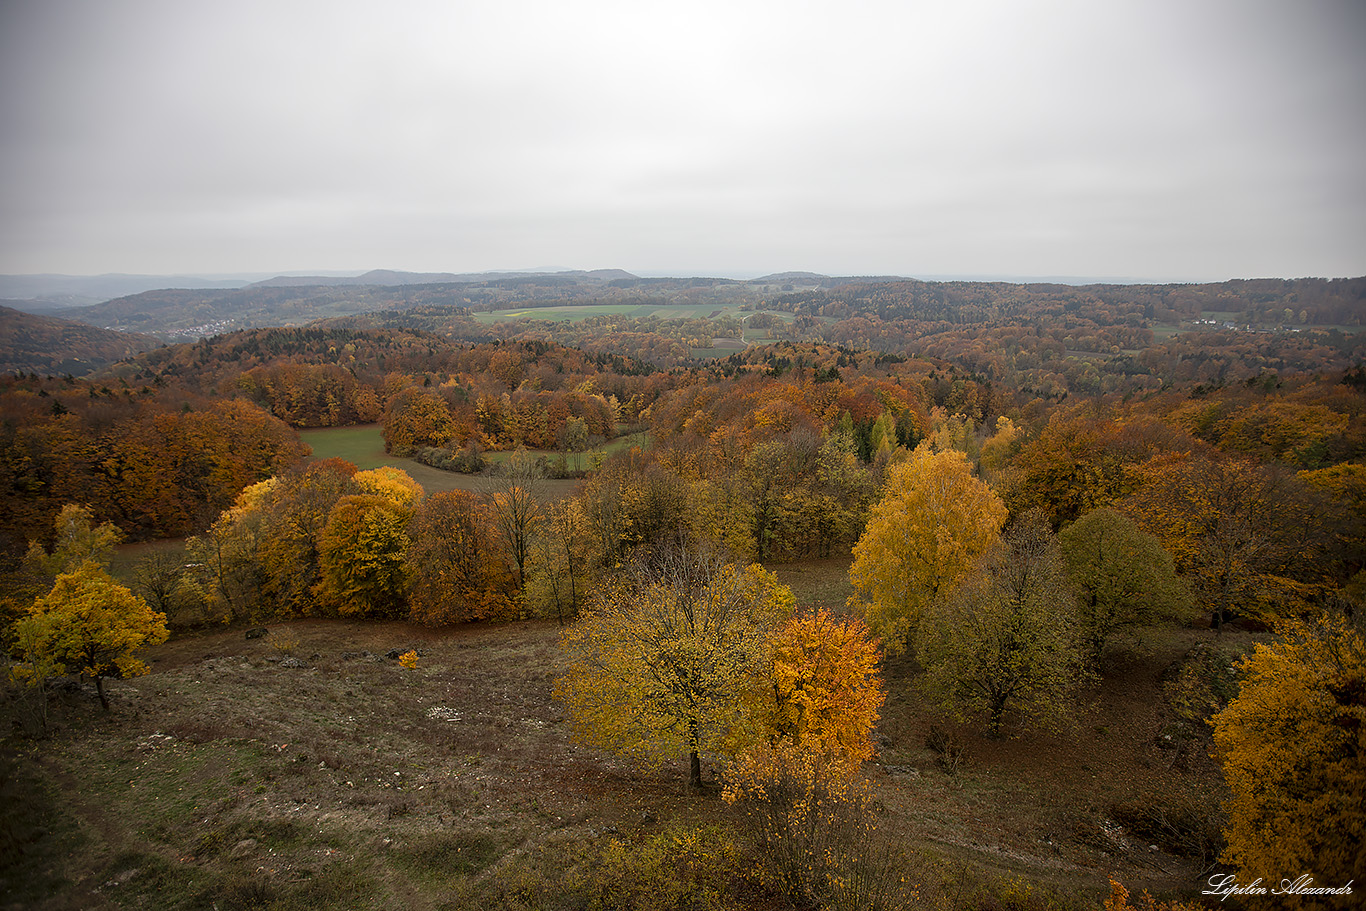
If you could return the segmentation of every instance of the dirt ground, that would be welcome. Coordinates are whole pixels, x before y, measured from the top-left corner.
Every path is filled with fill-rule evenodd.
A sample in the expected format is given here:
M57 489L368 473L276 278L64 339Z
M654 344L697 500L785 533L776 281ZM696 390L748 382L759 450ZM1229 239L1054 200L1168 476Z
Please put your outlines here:
M557 627L552 623L476 624L439 631L400 623L305 620L269 625L269 634L248 640L242 628L196 633L149 650L150 675L109 684L114 711L103 715L89 695L73 691L52 708L49 740L9 739L10 780L21 784L40 835L23 842L33 863L0 880L0 908L201 907L461 907L483 878L512 876L549 850L608 838L637 839L675 823L725 820L730 810L713 791L688 793L683 764L652 773L574 743L551 691L557 668ZM915 688L913 664L890 661L877 760L868 766L883 829L940 865L977 876L1027 880L1065 895L1100 896L1112 871L1130 887L1186 895L1196 892L1209 859L1190 847L1191 822L1217 812L1220 779L1203 743L1163 740L1171 722L1161 697L1163 674L1210 631L1166 630L1122 652L1071 728L1055 732L1016 731L999 741L930 709ZM803 603L837 606L843 602L840 561L783 572ZM960 764L947 767L925 743L933 725L963 750ZM411 650L420 655L413 669L390 657ZM1220 647L1238 646L1226 632Z

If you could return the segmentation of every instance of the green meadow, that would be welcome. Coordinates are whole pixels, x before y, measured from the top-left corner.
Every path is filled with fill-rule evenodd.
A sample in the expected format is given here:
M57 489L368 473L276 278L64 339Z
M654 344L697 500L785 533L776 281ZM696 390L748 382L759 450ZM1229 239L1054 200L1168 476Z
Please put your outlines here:
M630 318L656 317L662 320L681 319L712 319L727 316L738 319L753 315L756 311L743 311L736 305L702 304L648 304L644 305L624 304L573 305L523 308L488 312L481 311L471 314L478 322L488 325L498 322L509 322L521 320L567 321L572 322L596 316L622 316ZM777 312L773 314L787 320L792 319L792 314Z
M319 459L336 457L351 462L364 471L388 465L403 470L429 493L453 490L483 491L487 485L486 479L479 475L468 475L440 470L406 458L395 457L385 452L381 425L374 424L344 427L303 430L299 432L301 440L312 448L313 458ZM574 480L546 480L539 482L548 500L560 500L573 494L581 482ZM490 453L486 455L492 462L508 458L508 453ZM607 447L628 445L614 440ZM557 453L532 453L536 455L553 456ZM586 462L589 454L583 454Z

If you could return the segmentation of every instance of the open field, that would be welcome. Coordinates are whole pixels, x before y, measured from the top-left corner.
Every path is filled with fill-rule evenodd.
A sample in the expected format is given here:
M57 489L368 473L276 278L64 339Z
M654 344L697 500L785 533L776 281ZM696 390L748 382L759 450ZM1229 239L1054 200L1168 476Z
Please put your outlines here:
M576 321L595 316L623 316L636 317L648 315L653 308L636 305L569 305L541 308L527 308L491 311L477 311L472 314L475 320L483 324L490 325L497 322L510 322L525 319L532 319L552 321Z
M683 761L654 772L575 744L551 691L558 664L557 627L545 621L429 629L404 624L305 620L271 624L269 636L247 640L239 628L184 636L148 651L151 675L109 684L114 711L104 715L89 692L65 692L51 706L52 737L37 742L12 735L0 752L11 839L23 850L0 867L0 907L61 911L80 908L363 909L718 907L785 908L721 848L700 857L686 853L698 837L748 856L740 816L715 791L688 794ZM1218 778L1198 743L1178 755L1163 747L1162 674L1197 642L1216 641L1210 631L1176 629L1154 633L1143 646L1117 654L1110 676L1090 692L1075 727L995 741L928 708L914 686L915 668L902 658L887 663L889 696L877 734L880 754L867 769L876 793L878 826L908 850L905 874L916 879L928 908L998 907L1004 889L1054 895L1062 907L1097 907L1111 870L1127 884L1192 893L1205 863L1190 846L1191 821L1212 810ZM670 876L730 877L729 904L654 904L637 893L644 860L663 852ZM847 594L847 559L774 567L805 604L837 605ZM946 729L965 751L961 767L946 771L925 743L931 723ZM413 670L384 655L411 647L422 655ZM1225 632L1218 647L1247 646L1238 633ZM704 774L714 783L720 759L711 756Z
M691 356L697 358L705 358L726 357L748 347L748 342L739 339L715 338L711 348L696 348L690 349Z
M770 313L786 320L792 320L792 314L779 311L743 311L739 306L710 303L697 304L616 304L572 305L473 312L472 317L481 324L490 325L497 322L511 322L519 320L577 321L596 316L622 316L632 318L655 317L662 320L679 319L714 319L726 316L739 319L761 312Z
M377 424L299 430L300 440L312 448L314 458L340 458L351 462L361 469L366 470L388 465L398 465L412 460L391 458L385 451L381 426Z
M314 458L342 458L365 470L386 466L397 467L408 473L428 493L456 490L483 492L489 481L481 475L468 475L436 469L410 459L394 457L384 452L382 431L379 425L361 425L351 427L325 428L300 431L300 439L312 448ZM539 483L547 499L558 500L572 495L582 482L575 480L544 480ZM494 456L506 454L489 453L491 461Z

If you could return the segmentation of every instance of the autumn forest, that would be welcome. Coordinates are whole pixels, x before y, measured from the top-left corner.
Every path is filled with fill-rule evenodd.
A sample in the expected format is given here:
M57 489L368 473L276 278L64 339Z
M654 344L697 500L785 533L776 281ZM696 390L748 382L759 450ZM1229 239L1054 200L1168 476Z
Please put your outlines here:
M4 824L5 882L22 906L76 908L74 885L104 882L101 907L210 907L363 907L656 908L1196 908L1208 883L1308 877L1323 887L1366 878L1366 279L1082 286L826 279L797 273L749 282L641 279L613 273L453 284L278 286L227 292L156 291L89 308L100 325L139 331L225 319L227 331L183 343L70 330L8 312L0 399L0 601L6 646L4 788L32 791L31 817ZM395 728L344 734L302 703L266 735L228 719L233 698L289 666L317 700L385 700L394 718L456 712L423 753ZM96 781L147 778L166 803L135 831L104 835L66 790L85 755ZM382 459L311 450L299 431L370 427ZM425 775L426 794L361 778L383 752L409 757L388 778ZM1108 768L1112 784L1060 783L1049 773ZM351 797L319 797L302 783L313 773ZM1285 906L1348 907L1308 891ZM383 820L328 829L380 807ZM498 728L470 741L476 716ZM200 795L181 809L174 787Z

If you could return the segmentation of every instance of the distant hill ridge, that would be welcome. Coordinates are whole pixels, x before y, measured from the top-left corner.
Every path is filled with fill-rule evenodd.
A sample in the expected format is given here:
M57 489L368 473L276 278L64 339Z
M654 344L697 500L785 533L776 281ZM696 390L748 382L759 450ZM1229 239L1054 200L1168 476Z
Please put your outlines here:
M113 362L157 347L163 343L154 336L102 329L82 323L54 317L25 313L10 307L0 306L0 373L36 373L50 375L84 376Z
M31 304L17 309L39 310L104 328L154 334L166 340L186 340L249 327L298 326L319 319L402 311L417 307L462 307L479 312L554 306L676 304L717 307L760 306L820 308L811 295L826 296L839 311L884 311L898 298L933 296L946 313L965 301L1015 295L1030 300L1067 301L1069 307L1143 295L1157 303L1171 295L1200 300L1199 309L1225 313L1282 308L1294 314L1327 296L1339 302L1332 307L1346 325L1359 325L1364 279L1262 279L1203 284L1161 284L976 281L929 281L891 276L838 277L799 271L775 273L754 279L691 277L639 277L621 269L550 271L501 271L459 274L376 270L353 276L276 276L238 287L161 288L118 297L93 305L56 311ZM795 304L787 299L794 295L803 299Z
M343 277L315 276L278 276L251 284L245 287L355 286L359 285L388 286L406 285L479 283L549 277L606 281L637 278L632 273L617 269L575 270L552 272L522 271L468 273L423 273L376 269L357 276Z

